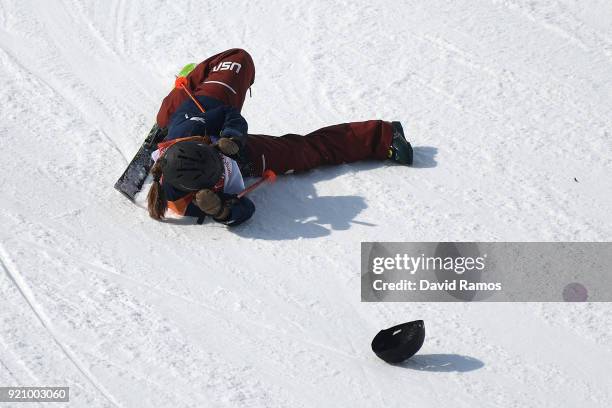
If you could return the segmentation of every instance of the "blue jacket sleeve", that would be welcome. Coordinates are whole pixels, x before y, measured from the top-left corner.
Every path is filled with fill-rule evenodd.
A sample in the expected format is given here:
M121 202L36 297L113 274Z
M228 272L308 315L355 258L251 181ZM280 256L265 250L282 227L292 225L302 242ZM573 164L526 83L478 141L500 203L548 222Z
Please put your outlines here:
M252 201L246 197L243 197L239 199L232 199L230 206L230 216L225 220L214 220L217 222L231 227L236 226L248 220L252 216L255 211L255 207ZM199 218L206 218L207 216L200 208L192 202L188 206L184 215ZM236 197L233 194L232 197Z
M224 106L225 114L225 118L222 129L220 133L221 137L231 138L239 143L241 148L245 146L246 140L246 136L248 132L248 125L246 121L242 116L237 109L229 106Z
M255 207L252 201L246 197L243 197L239 199L233 199L230 204L230 216L224 221L216 220L215 221L231 227L236 226L248 220L252 216L255 211ZM207 216L200 208L192 202L188 206L184 215L199 218L206 218ZM233 194L232 197L236 197Z
M248 130L248 124L237 109L226 105L209 108L205 113L194 111L191 106L183 106L173 115L168 128L167 140L197 135L220 136L234 139L242 147L244 147Z
M251 218L251 217L255 211L255 207L253 203L250 199L246 197L238 198L234 195L223 194L224 198L225 199L230 201L230 215L227 219L222 221L214 220L230 227L236 226Z

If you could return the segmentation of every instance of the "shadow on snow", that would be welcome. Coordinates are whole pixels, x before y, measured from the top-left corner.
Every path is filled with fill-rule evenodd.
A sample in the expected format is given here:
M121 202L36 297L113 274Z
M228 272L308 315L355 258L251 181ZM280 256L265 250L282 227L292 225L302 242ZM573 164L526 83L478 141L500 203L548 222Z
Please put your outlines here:
M434 372L466 372L476 370L481 368L485 365L481 360L467 356L455 354L417 354L408 360L396 366L416 370Z
M353 224L368 226L377 225L355 219L367 206L364 197L357 195L349 195L345 196L333 195L322 196L318 195L315 187L316 183L354 172L372 170L385 165L377 161L369 161L347 165L322 167L302 174L279 176L274 186L260 188L252 193L257 209L252 219L242 225L232 228L232 232L244 237L260 239L281 240L304 238L316 238L330 235L332 231L348 230ZM437 148L429 146L415 146L414 151L414 162L412 167L405 170L436 167L437 163L435 159ZM168 219L164 222L181 225L194 225L194 219L189 217L182 219ZM210 219L205 224L214 223ZM385 161L387 166L394 166Z

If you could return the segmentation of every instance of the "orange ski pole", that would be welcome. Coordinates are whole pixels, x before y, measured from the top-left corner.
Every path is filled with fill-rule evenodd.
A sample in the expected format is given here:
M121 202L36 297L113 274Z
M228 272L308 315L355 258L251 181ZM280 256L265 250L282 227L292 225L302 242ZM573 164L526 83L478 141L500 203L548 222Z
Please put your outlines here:
M276 179L276 174L271 170L265 170L262 175L261 179L251 185L237 195L238 198L241 198L247 194L254 190L261 185L266 181L268 181L272 184Z
M200 110L203 114L205 112L204 108L201 105L188 89L186 85L188 84L187 80L185 76L177 76L175 82L175 88L182 88L186 93L192 100Z

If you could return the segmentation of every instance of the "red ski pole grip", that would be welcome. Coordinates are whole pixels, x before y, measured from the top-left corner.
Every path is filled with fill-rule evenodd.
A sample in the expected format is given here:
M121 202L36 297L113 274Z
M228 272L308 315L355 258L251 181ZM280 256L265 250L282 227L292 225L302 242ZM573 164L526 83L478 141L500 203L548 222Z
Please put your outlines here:
M264 171L262 177L268 180L268 181L272 183L275 182L276 178L276 176L275 172L269 169Z
M183 76L178 76L180 77L176 77L175 82L175 88L178 88L187 87L188 83L187 79Z

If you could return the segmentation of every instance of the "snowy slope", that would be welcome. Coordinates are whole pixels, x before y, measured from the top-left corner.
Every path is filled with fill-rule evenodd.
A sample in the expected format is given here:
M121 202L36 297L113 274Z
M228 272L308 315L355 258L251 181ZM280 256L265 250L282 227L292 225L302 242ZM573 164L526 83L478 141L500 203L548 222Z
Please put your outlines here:
M606 407L612 405L612 315L608 304L360 304L359 253L361 241L475 240L480 241L604 241L612 239L612 1L310 1L222 2L154 1L2 0L0 7L0 186L0 385L70 385L72 406L86 407L233 407L446 406L469 407ZM305 175L286 177L252 194L258 209L252 222L232 231L218 225L193 226L191 220L157 223L111 188L149 129L179 67L231 47L247 48L256 62L256 83L243 111L253 133L306 132L333 123L378 118L401 121L416 149L415 169L379 163L363 163L317 170ZM372 355L368 343L380 328L419 318L425 319L428 334L421 354L402 366L390 367Z

